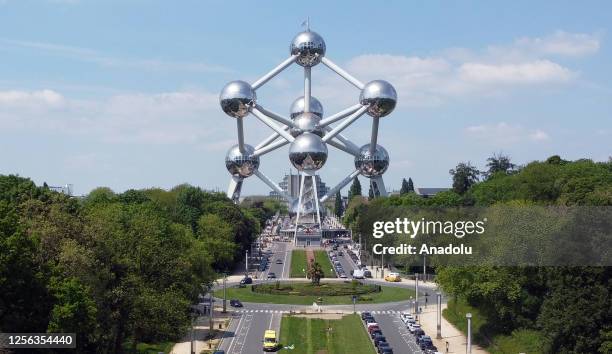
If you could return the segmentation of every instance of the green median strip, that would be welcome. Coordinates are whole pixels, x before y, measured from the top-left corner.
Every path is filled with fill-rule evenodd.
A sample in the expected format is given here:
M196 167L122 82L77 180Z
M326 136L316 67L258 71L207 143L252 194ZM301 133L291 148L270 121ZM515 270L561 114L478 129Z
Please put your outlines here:
M306 254L305 250L292 250L291 260L290 277L293 278L306 278L307 263Z
M370 354L375 352L374 348L367 334L359 316L354 314L345 316L340 319L332 319L312 318L293 316L284 316L281 322L280 343L285 346L293 346L292 354L315 354L319 353L334 354L341 354L345 353L358 354Z
M324 250L317 250L314 252L315 256L315 262L319 263L321 266L324 272L324 277L331 278L335 278L336 274L332 264L326 251Z

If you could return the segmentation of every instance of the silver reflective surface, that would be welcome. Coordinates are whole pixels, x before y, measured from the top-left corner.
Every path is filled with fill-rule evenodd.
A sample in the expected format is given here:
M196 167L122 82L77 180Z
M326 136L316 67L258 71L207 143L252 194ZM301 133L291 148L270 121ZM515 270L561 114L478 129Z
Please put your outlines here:
M229 83L222 89L219 98L220 104L223 111L228 115L235 118L243 118L248 114L256 102L256 94L252 87L249 83L238 80Z
M302 96L295 100L292 104L290 108L290 116L292 119L304 112L304 97ZM323 117L323 107L320 101L316 97L311 96L310 103L310 112L315 114L320 117Z
M252 146L245 144L244 147L244 153L241 153L238 145L232 146L228 151L225 159L226 167L230 174L236 177L248 178L258 169L260 162L259 157L252 156L255 150Z
M323 136L323 129L319 125L321 117L313 113L302 113L293 119L295 126L290 129L290 134L295 137L303 133L307 132L315 134L321 137Z
M355 156L355 166L363 176L370 178L382 175L387 169L389 165L389 156L387 151L380 145L376 145L376 150L372 155L370 152L370 144L366 144L360 148L359 156Z
M392 85L386 81L382 80L376 80L367 83L361 92L359 101L363 105L369 105L367 112L370 116L377 117L383 117L391 113L395 108L397 101L397 95L396 91Z
M326 145L318 135L306 132L296 137L296 138L291 144L289 154L289 158L294 167L300 171L309 170L318 170L325 164L328 154L328 150Z
M309 31L304 31L295 36L290 46L290 53L293 55L298 55L296 62L298 64L305 67L311 67L318 64L325 54L326 48L325 42L321 36L315 32Z

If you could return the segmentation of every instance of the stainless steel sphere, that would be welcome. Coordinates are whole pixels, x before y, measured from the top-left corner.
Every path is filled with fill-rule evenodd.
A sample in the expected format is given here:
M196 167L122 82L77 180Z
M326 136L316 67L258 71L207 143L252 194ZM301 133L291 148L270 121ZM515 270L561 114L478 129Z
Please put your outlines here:
M305 97L301 96L294 101L291 106L290 111L290 116L292 119L304 112L304 98ZM323 117L323 107L320 101L316 97L311 96L310 103L310 112L320 117Z
M290 145L289 158L294 167L300 171L311 171L320 169L326 162L328 155L328 150L326 145L319 136L311 133L306 132L294 138L296 139Z
M219 99L222 110L228 115L235 118L243 118L248 114L256 103L256 95L255 91L249 83L243 81L237 80L228 83L221 91Z
M317 114L306 112L299 115L292 120L295 126L290 129L290 134L295 137L304 133L307 132L315 134L321 137L323 136L323 129L319 125L321 118Z
M383 117L391 113L395 108L397 101L397 95L396 91L392 85L386 81L382 80L377 80L367 83L361 92L359 101L363 105L369 105L367 112L371 117Z
M240 152L239 146L234 144L228 151L225 160L226 167L230 174L236 177L248 178L258 169L260 162L259 157L252 156L255 150L252 146L245 144L244 147L244 152Z
M293 55L298 55L296 62L298 64L305 67L311 67L317 65L325 54L326 48L325 42L321 36L315 32L309 31L304 31L295 36L290 46L290 53Z
M389 165L389 156L387 151L381 146L377 144L374 153L370 153L370 144L366 144L360 148L359 156L355 156L355 166L364 177L371 178L382 175L387 169Z

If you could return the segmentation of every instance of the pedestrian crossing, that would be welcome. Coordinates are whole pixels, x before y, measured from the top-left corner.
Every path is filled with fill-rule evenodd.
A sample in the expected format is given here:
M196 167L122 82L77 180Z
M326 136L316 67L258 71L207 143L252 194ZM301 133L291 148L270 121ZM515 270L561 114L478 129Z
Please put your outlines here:
M237 313L268 313L287 314L291 312L292 311L284 310L259 309L242 309L234 311ZM401 313L401 311L393 310L376 310L372 311L367 311L368 312L373 315L378 314L386 314L393 315L393 314L397 315ZM365 311L357 311L357 314L361 314Z
M252 309L240 309L242 310L237 310L234 312L241 313L290 313L290 311L284 310L279 310L259 309L260 310Z

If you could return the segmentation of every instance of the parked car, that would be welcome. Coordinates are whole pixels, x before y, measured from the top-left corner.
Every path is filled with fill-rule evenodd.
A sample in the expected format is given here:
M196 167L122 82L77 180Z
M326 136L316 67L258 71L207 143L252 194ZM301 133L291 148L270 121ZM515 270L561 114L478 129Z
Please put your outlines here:
M415 329L414 333L412 334L416 337L420 336L425 334L424 330L423 330L419 328L420 329Z
M417 329L420 329L421 327L421 325L416 323L411 323L408 325L408 329L411 333L415 333L413 332Z
M391 348L388 342L381 342L377 348L379 354L385 353L384 349L389 348L389 349Z
M362 312L361 315L362 320L364 320L368 317L372 315L371 314L370 312Z
M235 307L243 307L243 304L237 299L231 299L230 302L230 306Z
M374 345L377 347L380 342L386 342L386 337L381 334L377 335L373 338Z
M379 329L375 330L373 330L370 334L370 336L372 339L377 336L380 335L382 335L382 331Z

